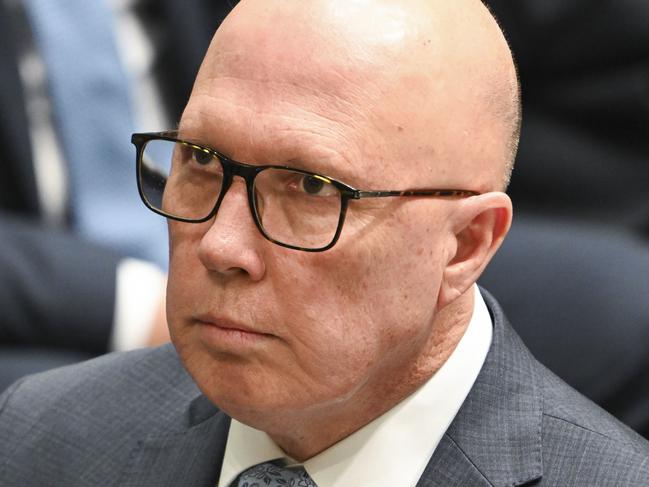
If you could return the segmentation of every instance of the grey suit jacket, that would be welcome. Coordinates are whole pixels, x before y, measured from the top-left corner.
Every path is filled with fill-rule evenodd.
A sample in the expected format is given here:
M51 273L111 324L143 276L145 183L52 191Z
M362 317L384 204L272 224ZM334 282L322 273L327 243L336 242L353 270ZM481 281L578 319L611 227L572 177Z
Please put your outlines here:
M106 356L86 363L34 376L13 385L0 399L0 485L5 486L215 486L218 480L230 419L207 401L184 370L171 345L158 349ZM485 296L494 321L493 343L481 373L458 414L436 450L420 480L419 486L635 486L649 485L649 443L564 384L533 358L508 323L495 299Z

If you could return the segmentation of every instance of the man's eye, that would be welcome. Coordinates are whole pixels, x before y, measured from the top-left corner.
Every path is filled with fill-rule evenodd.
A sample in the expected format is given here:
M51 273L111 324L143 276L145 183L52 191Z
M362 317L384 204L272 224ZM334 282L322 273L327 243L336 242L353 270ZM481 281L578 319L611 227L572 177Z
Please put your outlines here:
M336 194L336 189L333 185L318 177L306 175L302 177L300 185L302 190L306 193L310 195L325 196L331 196Z
M210 153L206 151L201 149L193 148L192 151L192 157L197 164L205 166L210 163L214 160L214 156Z
M316 194L321 191L325 183L321 180L313 176L306 176L302 178L302 188L306 193L311 194Z

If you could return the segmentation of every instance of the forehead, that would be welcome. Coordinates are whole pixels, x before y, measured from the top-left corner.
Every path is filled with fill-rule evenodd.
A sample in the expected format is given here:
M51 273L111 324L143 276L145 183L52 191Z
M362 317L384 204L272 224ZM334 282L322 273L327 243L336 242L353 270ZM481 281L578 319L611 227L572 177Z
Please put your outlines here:
M240 162L263 165L270 164L288 165L340 177L351 177L363 172L360 162L364 160L358 143L360 124L347 110L333 108L337 100L326 101L329 97L307 94L288 93L284 87L268 83L260 84L231 79L215 79L205 91L195 91L181 120L180 137L213 148Z
M240 46L235 50L214 50L204 64L181 122L181 131L194 137L235 159L256 164L283 164L293 160L307 164L303 159L316 157L334 163L331 159L343 159L335 162L346 175L363 159L359 153L359 139L368 143L372 133L365 129L369 108L367 101L369 90L358 90L359 83L340 83L342 68L336 65L320 66L313 62L307 69L296 69L294 64L243 52ZM315 171L322 168L309 167Z
M316 56L292 42L279 48L276 40L255 44L255 37L242 39L217 35L203 65L180 126L183 136L213 147L234 159L255 164L290 164L329 174L357 186L390 169L386 149L390 144L381 126L389 117L384 115L384 68L357 53L332 51Z

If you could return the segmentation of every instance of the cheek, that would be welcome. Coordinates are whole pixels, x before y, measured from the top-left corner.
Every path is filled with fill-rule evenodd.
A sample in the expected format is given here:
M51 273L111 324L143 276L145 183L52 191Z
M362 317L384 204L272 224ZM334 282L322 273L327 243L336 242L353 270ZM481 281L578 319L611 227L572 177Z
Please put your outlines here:
M374 347L363 325L365 310L365 306L356 298L357 292L332 263L323 260L315 264L312 259L308 264L295 266L296 262L285 266L276 284L277 309L286 328L286 338L296 361L304 372L315 381L320 381L323 388L340 386L345 387L343 383L354 381L354 372L363 373L368 356L373 354Z
M377 228L360 239L343 239L331 251L315 254L273 248L266 261L266 275L263 282L247 283L235 297L245 303L256 320L271 319L283 339L268 352L246 362L226 360L205 352L182 320L191 313L198 295L208 300L218 289L214 287L215 279L201 264L196 251L200 240L195 230L170 226L171 256L168 292L169 321L173 340L185 364L203 390L219 404L239 411L246 407L282 409L307 405L325 405L344 401L388 367L396 367L413 352L434 312L439 279L436 270L439 266L429 243L435 241L432 229L413 226L409 228L397 219L400 227ZM412 231L418 232L413 245Z
M411 336L415 337L423 332L426 325L432 321L440 282L439 259L424 250L425 245L415 252L415 258L411 253L414 249L403 250L405 243L399 238L386 237L376 240L365 239L352 245L343 244L316 257L307 255L291 256L292 261L280 263L283 269L281 287L284 291L284 301L290 303L286 320L292 323L292 338L296 343L295 349L302 354L301 361L314 370L329 368L328 377L352 377L357 381L396 347L403 348Z
M250 318L259 322L268 319L282 340L258 356L239 361L209 353L201 344L187 318L195 313L198 299L218 301L217 295L222 291L218 282L228 277L213 275L201 264L196 249L201 240L194 230L170 225L171 255L167 296L168 316L173 341L185 365L201 388L222 407L238 411L246 407L273 407L278 409L328 403L342 400L352 394L364 380L368 366L376 352L376 344L369 339L362 325L363 308L357 299L348 300L345 296L350 285L342 282L344 264L334 259L319 259L310 254L273 247L266 262L267 272L263 282L236 281L241 286L234 299L245 304L250 311Z
M366 233L359 239L340 245L340 255L332 256L331 269L337 269L329 274L332 281L330 287L335 289L344 306L359 309L368 317L383 317L390 322L398 321L412 311L419 311L423 308L434 308L444 265L444 249L439 225L431 218L430 224L426 224L426 218L415 220L402 217L397 210L388 221ZM336 261L342 264L336 268Z
M356 282L348 274L348 266L343 260L330 256L291 252L284 253L267 266L269 285L265 303L272 307L270 313L281 327L278 331L287 344L280 356L272 358L274 364L260 364L259 373L272 372L279 389L291 390L292 395L299 386L307 400L320 404L343 400L355 391L366 379L369 367L376 361L380 348L372 330L367 325L367 303L363 302L365 294L359 289L367 289L365 284Z
M193 298L196 294L195 287L200 284L200 274L205 271L198 258L197 251L201 236L198 226L177 222L169 221L169 228L170 254L169 273L167 287L167 316L172 337L179 332L180 324L180 317L187 316L195 305Z

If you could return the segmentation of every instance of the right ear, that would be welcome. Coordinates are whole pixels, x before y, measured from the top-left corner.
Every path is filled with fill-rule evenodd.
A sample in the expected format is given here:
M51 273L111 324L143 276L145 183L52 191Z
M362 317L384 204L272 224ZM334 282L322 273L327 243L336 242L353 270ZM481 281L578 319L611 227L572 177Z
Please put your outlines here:
M510 198L504 193L498 192L492 192L472 197L462 202L461 208L451 217L455 220L452 222L455 238L455 253L451 255L444 271L438 301L438 309L442 309L467 291L477 280L503 241L511 225L512 217L512 206Z

